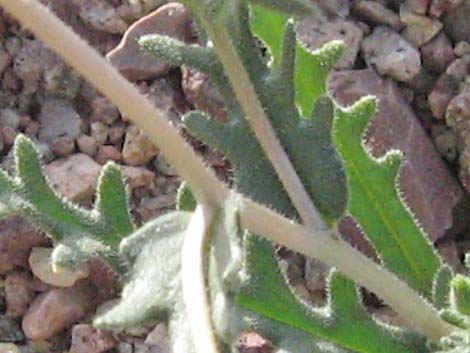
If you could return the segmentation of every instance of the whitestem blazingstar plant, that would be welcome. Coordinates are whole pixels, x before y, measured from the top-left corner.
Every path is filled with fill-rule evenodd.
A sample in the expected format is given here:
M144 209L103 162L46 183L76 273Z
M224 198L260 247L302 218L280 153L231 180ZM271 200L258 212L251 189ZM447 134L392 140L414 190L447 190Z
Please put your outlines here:
M93 321L100 328L127 327L155 317L166 317L174 353L233 351L240 332L254 329L270 340L278 352L390 352L469 352L470 278L455 275L441 260L397 191L397 178L403 155L393 150L378 160L371 157L362 144L365 130L376 109L376 99L365 97L346 109L336 104L325 89L328 73L341 56L342 44L335 41L312 53L296 40L295 23L297 16L316 15L317 9L307 0L183 0L196 17L206 40L197 45L188 45L166 36L148 35L139 39L142 49L177 66L186 65L206 73L223 94L230 121L223 125L200 112L191 112L182 119L189 132L207 144L225 153L235 169L233 191L216 179L160 112L112 67L57 18L35 0L0 0L0 5L17 18L119 107L161 150L186 182L179 194L179 209L135 229L128 208L127 192L117 165L109 163L102 170L94 210L84 210L57 195L43 175L35 145L22 135L15 142L16 177L0 170L0 217L19 213L46 231L56 241L52 257L53 267L74 267L92 257L103 256L124 279L120 303ZM328 282L328 303L322 308L311 307L297 296L279 267L273 247L274 242L323 261L332 267ZM341 240L335 222L346 213L358 222L381 260L380 266ZM412 329L390 326L376 320L364 308L357 284L371 290L402 316ZM269 50L269 57L264 56L256 41L261 39Z

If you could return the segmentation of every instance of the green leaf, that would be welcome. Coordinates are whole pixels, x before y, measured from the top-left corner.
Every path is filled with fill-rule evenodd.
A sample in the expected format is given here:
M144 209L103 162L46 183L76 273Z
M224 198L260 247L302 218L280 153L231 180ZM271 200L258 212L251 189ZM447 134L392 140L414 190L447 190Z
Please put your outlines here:
M331 138L334 105L329 97L324 96L327 75L340 55L343 46L336 42L312 54L296 43L293 25L287 16L253 5L251 21L253 31L270 48L273 58L268 64L247 25L248 18L246 9L239 1L233 1L231 17L227 21L228 32L250 76L259 99L281 143L315 204L329 224L333 224L343 213L347 200L346 178ZM333 275L330 284L330 305L321 309L314 309L305 305L292 292L279 270L272 244L247 233L243 247L247 256L244 268L244 285L236 300L242 307L267 316L264 320L279 329L276 343L288 342L282 327L295 331L294 337L318 336L359 352L425 352L423 338L395 328L386 327L378 323L365 312L354 284L338 274ZM230 118L228 123L223 124L199 113L189 113L183 121L192 135L226 154L232 164L234 187L249 198L264 204L293 219L297 219L297 214L272 168L251 131L226 79L221 81L218 66L213 69L207 66L202 68L213 80L224 97ZM247 312L235 306L221 311L234 314L217 322L233 323L249 320ZM291 342L285 349L303 350ZM338 317L340 313L346 315L345 319ZM262 325L254 326L258 331Z
M460 313L466 315L470 315L470 278L457 274L451 281L451 302L453 307Z
M342 54L344 46L342 42L338 41L333 41L314 51L308 50L301 42L297 42L295 49L295 70L294 74L295 80L295 101L301 112L303 117L310 117L314 102L317 98L326 93L326 79L329 73ZM251 8L251 23L254 34L258 36L267 46L270 50L272 57L272 65L273 69L282 64L282 48L285 43L285 31L289 31L288 22L290 17L280 12L270 10L265 7L253 5Z
M467 316L463 315L456 311L452 309L445 309L440 312L440 314L441 318L447 322L453 325L462 329L467 329L469 326L469 320Z
M265 7L278 12L290 15L303 16L313 15L318 14L318 9L316 5L312 1L306 0L292 0L288 1L280 0L247 0L251 3Z
M109 230L105 243L117 249L122 239L132 233L134 227L129 210L128 197L128 192L126 189L120 169L114 162L108 162L103 168L98 182L96 203L95 208L99 213L102 219L106 224Z
M17 173L19 178L21 194L20 196L30 203L40 214L37 219L47 230L49 234L59 240L67 236L71 233L93 234L92 229L96 227L97 223L90 212L75 206L57 194L52 188L42 172L38 151L32 142L24 136L20 135L16 138L14 148Z
M197 201L186 182L183 182L180 186L177 193L177 210L182 211L186 211L191 212L195 210L197 205Z
M108 164L103 170L99 180L97 199L95 209L91 211L77 206L59 195L52 187L42 171L39 155L33 142L24 136L19 134L15 142L15 158L17 175L15 179L8 176L4 171L0 170L0 217L12 214L20 214L35 224L57 241L59 245L56 255L56 265L62 265L76 266L81 262L99 254L105 257L118 273L122 271L122 267L116 258L118 245L121 239L132 232L133 226L130 216L126 192L119 168L113 164Z
M449 266L445 265L446 266L442 266L436 274L433 284L433 301L437 308L441 309L446 308L450 306L450 302L451 282L453 275L453 271Z
M139 38L138 42L141 47L158 58L162 58L175 66L188 65L204 72L211 71L217 71L219 79L223 79L225 76L223 69L217 57L213 48L204 47L197 45L188 45L181 41L167 36L157 34L143 35Z
M413 288L427 296L431 297L433 278L440 265L440 261L433 248L421 229L413 218L410 210L405 206L397 189L397 180L402 158L401 154L397 152L390 152L380 159L373 159L364 147L363 140L366 127L376 110L376 99L369 97L364 97L348 109L337 107L336 114L333 124L333 140L342 158L347 174L349 190L348 212L359 223L379 255L385 266L404 280Z
M247 247L251 251L247 254L246 267L249 271L248 275L255 274L254 278L248 277L236 299L238 304L274 320L354 351L367 353L384 352L396 353L401 352L423 352L425 341L416 337L406 339L406 333L393 328L388 328L376 322L366 311L362 305L356 286L350 281L336 272L332 273L329 280L329 304L323 308L313 308L297 297L286 283L286 279L281 273L278 267L276 258L271 254L267 256L263 245L266 241L253 237L249 237ZM278 268L275 273L271 268Z

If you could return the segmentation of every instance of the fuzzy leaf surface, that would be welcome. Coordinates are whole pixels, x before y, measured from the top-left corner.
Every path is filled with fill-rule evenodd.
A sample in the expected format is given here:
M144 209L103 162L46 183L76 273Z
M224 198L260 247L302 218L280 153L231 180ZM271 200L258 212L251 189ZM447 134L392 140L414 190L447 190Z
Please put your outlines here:
M363 145L363 141L365 130L370 120L376 111L376 99L366 96L349 108L345 109L337 107L333 124L333 139L342 159L347 172L349 191L348 212L361 226L368 238L375 248L386 267L408 283L413 288L429 298L431 294L434 275L440 266L440 261L433 248L423 232L414 220L410 210L405 206L397 189L397 179L403 155L397 152L389 152L380 159L373 159Z
M325 91L327 74L339 56L341 46L337 44L320 49L317 53L324 65L312 67L299 63L296 58L301 57L292 22L274 11L262 9L273 22L283 26L257 35L269 45L274 57L274 64L267 63L250 31L248 9L242 6L233 6L227 25L231 38L250 76L261 103L281 143L315 204L328 223L332 224L342 215L346 205L347 195L345 174L331 138L331 130L334 114L334 104L328 96L320 94ZM386 352L424 352L424 342L422 338L378 324L363 309L356 287L353 283L338 275L332 277L330 292L330 305L318 310L310 308L299 300L287 283L279 268L272 244L252 235L246 235L246 241L243 246L247 257L244 268L246 278L236 300L241 307L267 316L270 323L291 328L301 334L324 338L342 347L365 353ZM269 206L289 217L296 219L297 215L286 193L252 133L236 100L227 79L221 80L220 65L202 65L200 60L192 59L178 44L173 48L180 51L185 64L203 71L213 80L224 97L230 119L227 123L217 121L200 112L192 112L184 117L184 122L190 133L205 143L224 153L232 163L236 189L251 199ZM296 65L307 67L297 75L320 80L315 92L308 91L301 115L296 105L302 105L296 96ZM163 41L148 37L144 47L158 56L161 50L157 50ZM254 31L257 24L263 27L262 18L252 23ZM340 313L344 315L344 320L338 319ZM238 321L244 317L240 313ZM234 318L224 322L234 322Z
M295 89L295 102L301 111L303 117L310 118L313 107L313 103L322 95L326 93L326 79L333 66L342 55L343 45L341 41L334 41L328 44L320 50L310 51L298 40L295 45L296 47L294 81ZM289 20L289 16L281 12L277 11L262 6L254 5L251 8L251 23L254 34L258 36L269 47L272 57L272 68L279 67L282 62L282 47L285 40L285 28Z
M120 254L129 261L130 269L127 282L123 290L120 302L110 310L95 320L95 324L99 327L108 328L127 327L164 314L164 310L169 310L176 302L181 294L180 273L181 258L180 253L184 233L189 222L190 212L173 212L148 223L127 238L122 241L120 248Z
M96 204L93 210L82 208L65 199L54 190L42 171L39 154L33 142L24 136L20 134L15 141L14 151L17 175L14 179L0 169L0 218L13 214L20 214L39 227L58 242L58 247L54 257L56 266L75 266L91 257L98 255L104 256L118 272L122 269L117 260L117 249L121 239L131 233L134 227L129 211L127 192L118 166L109 162L103 169L99 179Z
M97 198L95 208L101 216L102 221L104 221L111 232L108 236L108 242L117 248L122 239L133 232L134 227L129 210L128 197L128 192L124 183L122 174L118 166L111 161L104 166L99 179L97 190Z
M269 270L277 265L277 260L273 255L269 256L262 254L263 248L256 244L248 247L251 251L247 254L246 266L257 278L248 278L245 286L237 297L237 303L272 319L357 352L388 352L393 353L404 352L425 352L425 340L419 337L396 328L387 327L377 322L366 312L354 283L334 271L330 276L328 287L329 291L329 303L323 308L313 308L294 294L292 289L286 284L286 280L279 269L275 272ZM246 241L259 243L265 241L251 237Z

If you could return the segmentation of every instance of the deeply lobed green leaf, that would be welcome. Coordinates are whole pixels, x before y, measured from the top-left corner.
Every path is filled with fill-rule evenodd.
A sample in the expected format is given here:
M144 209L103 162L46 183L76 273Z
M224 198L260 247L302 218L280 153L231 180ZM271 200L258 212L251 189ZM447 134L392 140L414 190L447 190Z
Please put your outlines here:
M319 50L313 51L308 50L300 41L296 41L294 36L295 54L293 61L295 64L294 77L295 102L299 108L303 117L309 118L316 100L322 95L326 93L326 80L329 73L335 64L341 57L344 45L341 41L332 41ZM279 11L268 10L264 7L258 6L251 6L251 23L254 34L264 41L270 50L272 57L272 61L271 65L274 69L280 67L286 60L281 59L283 55L282 50L283 45L290 45L290 38L285 36L285 29L289 24L289 16Z
M373 159L364 146L363 140L366 127L376 110L376 99L369 97L364 97L347 110L337 106L333 126L333 139L343 161L347 173L349 194L348 213L358 222L379 255L385 266L404 280L413 288L427 297L431 296L434 276L440 265L440 260L421 229L417 224L410 211L404 204L397 188L397 180L402 158L401 154L397 152L390 152L378 160Z
M343 212L347 198L345 177L331 138L331 131L335 106L329 97L324 96L327 75L341 54L342 45L333 43L314 53L309 52L296 42L294 28L287 16L260 6L252 6L251 22L253 31L268 47L272 55L272 60L269 64L259 50L248 26L249 18L243 6L230 6L232 16L227 24L232 41L244 63L260 100L281 142L306 188L317 206L329 223L333 223ZM247 259L245 269L246 280L236 302L242 306L265 315L278 325L287 325L309 334L313 334L359 352L390 352L425 351L423 339L376 323L364 310L354 284L335 274L330 287L330 305L318 310L313 310L298 300L279 270L271 244L249 234L245 246ZM226 124L213 120L198 112L191 112L183 120L191 133L199 139L226 154L234 167L234 184L239 191L256 201L266 204L292 218L297 216L287 196L249 128L225 78L221 80L220 65L214 65L214 69L191 58L179 45L174 47L180 51L179 61L205 72L219 88L227 104L230 121ZM146 37L141 43L154 54L160 54L158 37ZM354 142L361 145L363 130ZM387 247L376 246L379 253ZM434 274L433 268L425 270ZM430 291L430 281L425 289ZM389 245L390 240L383 243Z
M99 179L95 209L91 211L77 206L60 196L52 187L42 171L39 154L32 141L20 134L16 139L14 148L17 173L17 178L12 178L0 169L0 216L4 217L13 214L20 214L38 226L58 242L54 253L53 260L55 266L76 266L80 263L98 255L105 257L118 272L122 269L116 257L118 245L123 238L132 232L134 228L129 211L128 202L128 196L118 167L112 163L107 164L103 169Z

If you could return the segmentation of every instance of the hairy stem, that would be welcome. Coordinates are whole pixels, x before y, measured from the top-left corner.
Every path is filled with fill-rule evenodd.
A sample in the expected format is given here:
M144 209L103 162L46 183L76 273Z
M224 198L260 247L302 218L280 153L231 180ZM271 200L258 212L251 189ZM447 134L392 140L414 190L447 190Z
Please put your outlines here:
M413 327L418 331L433 339L437 339L452 332L455 328L441 319L434 308L420 295L392 273L362 254L340 238L339 234L334 231L321 231L312 236L312 231L307 227L294 223L275 213L266 214L262 217L267 217L260 222L257 209L259 205L253 203L245 204L240 214L242 225L255 234L260 234L272 241L280 244L309 257L316 258L330 266L334 267L357 283L375 293Z
M129 116L134 124L140 127L154 144L159 146L184 179L188 181L197 197L202 202L222 204L226 194L227 190L203 164L195 154L191 147L181 138L177 131L168 121L165 113L155 106L145 97L113 67L92 48L67 26L44 6L33 0L6 0L0 2L2 6L17 17L23 24L29 28L53 50L59 54L62 58L114 103L124 115Z
M194 344L197 353L218 353L217 344L211 318L211 314L208 295L206 279L205 262L210 235L215 212L213 207L205 205L198 205L192 217L185 236L182 251L182 283L183 297L186 308L187 317L191 330Z
M206 168L190 147L164 117L161 111L157 109L111 66L88 45L44 6L33 0L0 0L0 5L16 17L37 36L103 93L133 122L141 128L153 143L157 144L181 176L186 179L200 202L223 207L224 200L230 195L230 191ZM266 207L245 198L240 215L243 227L270 240L295 250L307 256L318 258L331 266L334 266L357 283L366 287L375 293L407 320L411 321L416 329L431 338L437 338L448 335L454 328L441 319L438 314L428 303L392 274L375 263L329 232L315 232L309 227L305 227L281 216Z
M241 59L232 42L225 27L217 22L204 24L206 29L227 75L237 98L256 137L266 155L270 161L288 195L299 214L301 219L304 224L316 230L320 229L324 230L326 226L320 214L314 205L301 180L278 139L274 130L271 125L259 100L254 87Z

